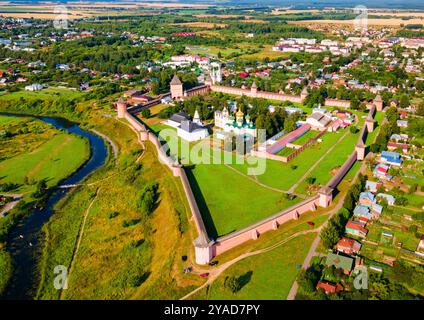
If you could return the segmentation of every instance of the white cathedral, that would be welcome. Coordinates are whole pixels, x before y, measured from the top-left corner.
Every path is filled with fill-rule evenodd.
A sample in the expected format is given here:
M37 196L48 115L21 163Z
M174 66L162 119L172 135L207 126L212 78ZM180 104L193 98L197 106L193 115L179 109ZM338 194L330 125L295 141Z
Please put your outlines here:
M215 111L214 116L215 126L224 130L224 133L232 133L236 135L246 135L255 137L257 136L257 132L255 124L251 122L249 114L244 117L244 114L240 109L236 112L235 117L232 115L230 115L228 110L225 106L222 111L220 110Z

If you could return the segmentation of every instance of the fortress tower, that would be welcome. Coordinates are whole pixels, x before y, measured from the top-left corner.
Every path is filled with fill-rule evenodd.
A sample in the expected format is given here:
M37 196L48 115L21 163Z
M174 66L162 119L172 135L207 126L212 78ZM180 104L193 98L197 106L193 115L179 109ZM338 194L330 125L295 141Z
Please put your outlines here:
M219 84L221 81L222 83L222 75L221 68L220 64L216 63L213 63L211 67L211 75L212 83L215 84Z
M381 97L382 96L378 94L373 101L374 105L375 104L377 111L382 111L383 109L383 101Z
M366 125L368 132L373 132L374 128L374 120L371 115L367 116L366 121Z
M118 118L124 118L127 111L127 104L121 96L116 104L118 116Z
M328 187L323 187L318 191L319 197L319 206L324 208L329 207L332 201L332 197L333 189L332 189Z
M365 156L365 146L362 140L361 140L356 144L355 149L356 153L357 151L357 160L362 161L360 160L364 160Z
M184 96L183 85L182 83L176 74L175 74L173 78L170 83L170 87L171 95L172 99L179 99L183 97Z

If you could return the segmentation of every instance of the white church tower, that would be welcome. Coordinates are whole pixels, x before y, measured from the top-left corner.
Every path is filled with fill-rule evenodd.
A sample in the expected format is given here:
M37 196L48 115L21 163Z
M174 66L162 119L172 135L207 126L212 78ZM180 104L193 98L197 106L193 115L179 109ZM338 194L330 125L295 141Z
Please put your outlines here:
M222 76L221 65L218 63L212 63L211 66L211 75L212 83L215 84L219 84L221 81L222 83Z
M202 124L200 118L199 114L197 110L196 108L193 119L193 123L196 123L201 125Z

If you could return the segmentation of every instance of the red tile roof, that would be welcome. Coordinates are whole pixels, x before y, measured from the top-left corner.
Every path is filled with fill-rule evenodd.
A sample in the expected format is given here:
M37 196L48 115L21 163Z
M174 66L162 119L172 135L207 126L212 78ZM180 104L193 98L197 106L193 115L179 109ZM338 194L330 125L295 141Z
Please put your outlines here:
M358 223L356 223L353 221L348 221L347 225L346 223L346 228L352 229L355 230L362 232L366 234L369 231L363 227Z
M316 288L318 289L322 289L326 292L324 293L335 293L340 291L344 289L343 288L340 284L333 284L329 282L323 281L319 281Z
M352 239L344 237L345 238L340 239L337 244L337 250L342 251L348 250L358 253L361 247L360 243Z
M305 124L293 131L288 134L281 139L276 142L272 145L267 148L267 152L270 153L274 154L281 150L283 148L289 143L295 140L296 138L310 130L311 126L309 124Z

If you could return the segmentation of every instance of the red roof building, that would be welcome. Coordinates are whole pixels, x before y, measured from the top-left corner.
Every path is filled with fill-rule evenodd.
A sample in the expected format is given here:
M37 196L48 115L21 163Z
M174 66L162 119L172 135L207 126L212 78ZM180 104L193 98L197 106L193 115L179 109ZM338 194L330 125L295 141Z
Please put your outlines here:
M340 239L337 244L336 247L337 251L342 252L348 254L356 254L360 251L361 247L361 245L359 242L349 238L343 237L345 238Z
M319 281L316 287L318 289L323 289L326 294L333 293L337 293L341 291L343 291L343 286L338 283L334 284L326 281Z
M347 233L355 235L362 237L366 237L368 231L367 229L363 227L362 223L358 222L356 222L349 220L351 221L348 221L345 228L346 232Z
M389 151L393 151L397 149L401 149L403 153L407 153L408 151L408 145L404 143L388 142L387 147L387 148Z

